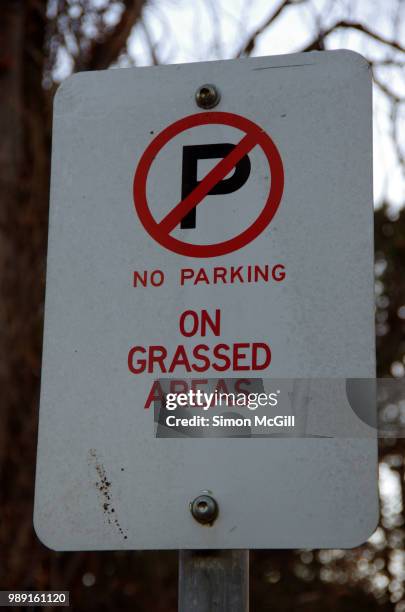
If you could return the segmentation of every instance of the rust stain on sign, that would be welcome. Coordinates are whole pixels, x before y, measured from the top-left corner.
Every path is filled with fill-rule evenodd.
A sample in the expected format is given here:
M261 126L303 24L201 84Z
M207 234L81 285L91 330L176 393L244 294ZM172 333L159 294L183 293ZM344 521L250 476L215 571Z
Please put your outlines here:
M90 449L89 454L89 463L94 467L97 474L97 481L94 483L98 491L101 502L102 509L108 524L115 526L125 541L127 536L116 515L116 510L113 503L111 489L112 485L111 480L108 479L106 471L103 464L100 461L97 455L96 449Z

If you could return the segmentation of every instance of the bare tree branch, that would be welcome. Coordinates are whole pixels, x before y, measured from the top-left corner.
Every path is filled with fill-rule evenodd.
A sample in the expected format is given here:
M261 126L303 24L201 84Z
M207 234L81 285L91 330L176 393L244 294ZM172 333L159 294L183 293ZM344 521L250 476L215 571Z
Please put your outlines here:
M379 66L380 67L384 66L396 68L401 68L405 67L405 61L403 61L392 59L386 59L384 60L372 60L372 64L375 66Z
M399 132L399 120L398 116L399 110L400 100L395 100L393 104L391 115L392 125L392 137L397 156L403 172L405 175L405 155L401 146L401 140Z
M156 45L153 41L148 28L146 24L144 19L140 19L140 24L143 30L150 54L152 61L153 65L157 65L160 64L156 51Z
M391 99L394 103L399 104L403 102L405 102L405 98L401 98L395 93L383 82L376 76L375 71L376 70L372 70L373 74L373 80L374 82L383 93Z
M254 49L258 37L275 21L287 6L291 4L291 0L283 0L276 10L266 19L266 21L253 32L248 40L240 49L236 55L238 58L244 55L250 55Z
M358 22L343 21L339 21L326 30L320 33L311 43L301 50L305 52L320 49L325 38L333 32L342 28L356 30L361 32L379 42L389 46L393 49L401 52L405 52L405 48L400 45L397 41L387 39Z
M211 13L212 17L213 44L213 49L217 57L221 57L222 53L221 34L221 23L220 14L218 13L217 0L207 0L207 10Z
M78 58L75 64L74 71L107 69L113 62L117 60L120 54L125 47L127 43L128 38L133 27L141 17L143 9L148 0L124 0L124 10L120 20L115 27L103 36L101 40L94 40L86 52L83 57Z

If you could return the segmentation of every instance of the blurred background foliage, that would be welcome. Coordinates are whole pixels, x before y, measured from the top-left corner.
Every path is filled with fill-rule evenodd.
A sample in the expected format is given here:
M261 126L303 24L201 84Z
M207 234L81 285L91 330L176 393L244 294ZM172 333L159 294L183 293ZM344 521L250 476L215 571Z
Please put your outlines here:
M58 83L74 71L304 51L346 47L360 52L371 62L374 78L375 151L376 325L378 375L402 378L405 372L405 269L404 146L399 137L404 121L404 0L2 0L0 7L0 409L0 589L70 589L74 610L129 610L169 612L177 607L177 553L57 553L46 550L36 539L32 526L32 512L41 357L50 163L52 98ZM405 612L404 493L404 440L391 438L380 441L380 476L381 522L368 543L354 550L294 551L262 551L251 554L251 603L253 611L352 611L373 610ZM405 423L405 403L395 405L396 417Z

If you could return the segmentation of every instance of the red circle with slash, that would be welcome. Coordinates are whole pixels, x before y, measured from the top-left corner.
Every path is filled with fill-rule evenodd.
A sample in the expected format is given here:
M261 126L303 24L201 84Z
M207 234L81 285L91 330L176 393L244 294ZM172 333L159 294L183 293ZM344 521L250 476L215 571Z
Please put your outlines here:
M133 189L135 207L142 224L151 237L164 247L176 253L186 256L199 258L221 256L240 249L259 236L272 220L280 204L284 186L284 174L282 160L277 148L267 133L259 126L247 118L236 114L224 112L207 112L187 116L171 124L156 136L142 155L135 173ZM213 244L195 244L184 242L169 235L189 211L201 203L214 186L230 173L241 158L257 145L261 147L269 164L271 178L268 197L260 214L250 226L231 239ZM185 199L179 203L158 223L149 210L146 192L147 179L152 164L161 149L171 140L184 131L201 125L222 124L236 128L245 133L242 139L229 154L216 165Z

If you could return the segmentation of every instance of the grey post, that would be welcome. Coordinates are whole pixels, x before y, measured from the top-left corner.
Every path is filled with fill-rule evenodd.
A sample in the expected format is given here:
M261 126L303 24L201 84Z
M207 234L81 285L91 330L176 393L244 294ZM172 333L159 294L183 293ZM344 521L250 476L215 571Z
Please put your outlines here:
M249 550L181 550L179 556L179 612L248 612L249 606Z

